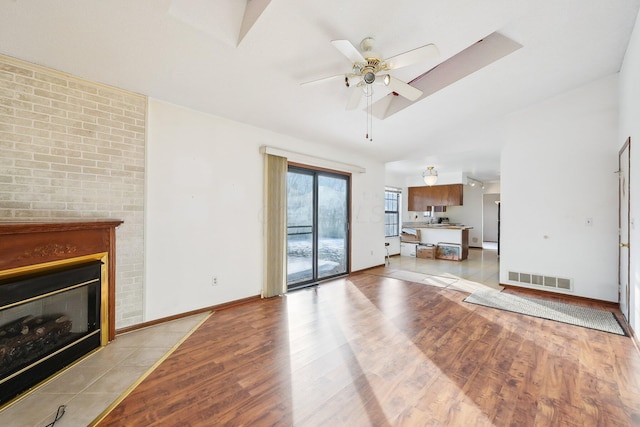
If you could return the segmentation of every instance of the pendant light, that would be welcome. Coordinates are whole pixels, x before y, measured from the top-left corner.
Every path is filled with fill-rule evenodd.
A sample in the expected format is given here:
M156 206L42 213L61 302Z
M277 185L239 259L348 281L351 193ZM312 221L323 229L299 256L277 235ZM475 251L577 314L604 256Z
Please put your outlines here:
M422 175L425 183L429 186L433 186L437 181L438 177L438 173L437 172L434 168L434 166L429 166L426 171L424 171Z

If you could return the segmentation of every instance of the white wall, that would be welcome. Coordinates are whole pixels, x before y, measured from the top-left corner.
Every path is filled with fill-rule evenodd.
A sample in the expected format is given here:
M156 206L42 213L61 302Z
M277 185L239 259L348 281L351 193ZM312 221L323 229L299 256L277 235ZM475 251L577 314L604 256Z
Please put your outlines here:
M501 248L500 283L520 285L508 280L508 271L548 275L574 279L574 295L617 302L617 176L614 172L617 168L618 150L621 144L617 131L618 75L613 75L551 99L508 117L505 129L505 145L501 160ZM593 226L586 226L586 218L593 218Z
M488 182L485 182L485 186L484 193L487 194L499 194L500 192L500 181L492 181Z
M446 213L439 214L438 216L445 216L449 218L450 222L463 224L474 228L469 231L469 245L472 247L482 247L483 223L482 219L483 209L483 189L479 186L463 185L463 206L448 206Z
M149 103L148 121L145 250L145 321L151 320L260 294L263 268L263 158L259 151L260 146L267 145L366 167L366 173L354 173L352 177L352 272L384 263L384 168L382 164L354 155L151 99ZM218 278L218 286L212 286L213 275Z
M630 40L621 70L619 90L620 96L620 125L616 142L620 147L627 137L631 137L631 169L630 184L631 188L630 217L636 225L631 227L630 235L630 317L629 321L636 334L640 332L640 230L637 223L640 217L640 198L637 193L640 186L640 83L638 79L640 72L640 14L636 19L636 24Z

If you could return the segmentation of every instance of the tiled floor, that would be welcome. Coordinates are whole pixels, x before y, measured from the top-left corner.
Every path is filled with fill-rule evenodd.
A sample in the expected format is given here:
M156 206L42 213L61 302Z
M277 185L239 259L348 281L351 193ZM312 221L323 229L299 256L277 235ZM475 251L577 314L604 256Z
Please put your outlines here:
M31 393L0 412L0 427L44 427L54 420L57 409L60 405L66 405L65 415L56 423L54 427L85 427L89 424L169 351L209 314L201 314L117 336L116 340ZM467 261L428 260L411 257L392 256L386 269L401 270L464 279L496 286L500 283L497 252L493 250L471 249Z
M116 340L56 377L52 380L0 412L0 427L44 427L53 421L59 405L66 405L65 413L54 427L86 427L139 378L167 353L196 326L207 317L208 312L116 336Z
M412 257L392 256L386 269L394 269L403 270L434 275L440 275L459 278L494 286L499 286L499 261L496 250L470 248L468 260L460 261L438 260L428 260Z

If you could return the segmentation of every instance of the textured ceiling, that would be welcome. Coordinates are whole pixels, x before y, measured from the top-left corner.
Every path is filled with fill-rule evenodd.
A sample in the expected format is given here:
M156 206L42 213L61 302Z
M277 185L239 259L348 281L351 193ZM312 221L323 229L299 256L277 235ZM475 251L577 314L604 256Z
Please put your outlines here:
M521 0L453 1L416 0L368 1L249 0L256 10L243 39L238 43L246 6L239 0L113 0L0 0L0 53L188 107L293 136L362 153L389 163L388 170L400 173L418 173L431 163L444 173L460 171L486 181L499 177L500 136L498 130L499 117L619 70L639 6L640 0L563 0L542 2ZM366 115L363 108L346 112L347 90L340 79L303 87L302 82L349 71L351 63L329 43L335 39L347 39L357 46L364 37L374 37L376 50L386 58L428 43L436 44L441 56L432 63L420 63L391 74L409 81L495 32L514 41L523 47L381 120L373 118L373 141L366 140Z

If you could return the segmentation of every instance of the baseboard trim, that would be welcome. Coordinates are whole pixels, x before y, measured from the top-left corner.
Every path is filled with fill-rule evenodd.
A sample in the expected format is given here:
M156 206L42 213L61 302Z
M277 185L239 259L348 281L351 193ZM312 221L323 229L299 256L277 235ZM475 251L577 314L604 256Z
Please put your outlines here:
M153 320L122 328L116 330L116 335L141 329L179 319L202 313L216 311L220 311L245 304L247 303L256 301L261 299L260 295L259 295L249 297L224 303L187 312Z
M380 264L378 265L369 267L359 270L352 271L348 274L350 275L361 274L373 269L386 266L386 264Z

